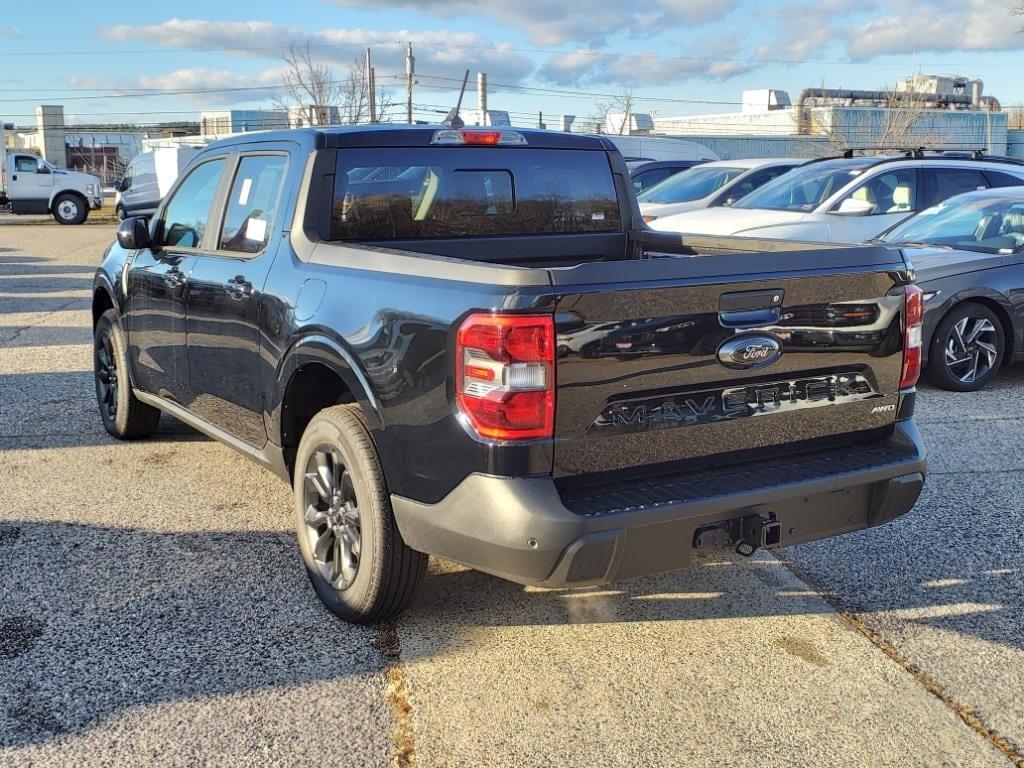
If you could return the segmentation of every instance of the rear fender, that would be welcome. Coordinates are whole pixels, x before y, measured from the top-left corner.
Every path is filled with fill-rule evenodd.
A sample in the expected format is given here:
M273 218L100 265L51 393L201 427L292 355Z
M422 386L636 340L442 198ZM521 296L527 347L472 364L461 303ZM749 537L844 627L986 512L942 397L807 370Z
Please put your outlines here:
M303 366L310 363L320 363L335 372L344 383L361 409L371 433L383 429L380 404L355 357L341 342L324 334L317 333L302 337L292 344L283 357L277 373L274 399L268 413L268 434L275 439L278 445L282 444L281 428L283 399L294 374Z

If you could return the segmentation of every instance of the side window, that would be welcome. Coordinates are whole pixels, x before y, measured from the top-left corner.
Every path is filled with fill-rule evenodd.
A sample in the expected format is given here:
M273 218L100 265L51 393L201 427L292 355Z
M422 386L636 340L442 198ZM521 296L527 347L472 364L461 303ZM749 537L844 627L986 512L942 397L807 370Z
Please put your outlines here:
M162 221L163 246L195 248L200 246L210 214L213 201L224 164L224 159L217 159L199 165L186 177L177 189L164 210Z
M738 200L772 180L791 170L793 166L774 166L758 170L749 174L723 192L715 201L714 205L724 205Z
M30 173L36 173L38 170L38 162L35 157L19 155L15 159L15 170L19 172Z
M938 168L924 170L933 181L932 196L928 207L956 195L979 189L987 188L989 184L980 170L965 168Z
M229 194L228 204L219 244L219 249L247 253L256 253L262 250L269 240L280 203L282 184L287 166L288 157L281 155L254 155L242 157Z
M645 190L683 169L676 167L661 167L642 172L632 178L633 185L636 192L640 192Z
M984 173L990 185L994 187L1019 186L1024 186L1024 178L1023 178L999 171L986 170ZM1020 170L1024 173L1024 167Z
M867 180L860 186L844 198L862 200L872 205L870 215L879 215L901 213L907 213L918 210L917 173L914 168L895 168L878 174Z

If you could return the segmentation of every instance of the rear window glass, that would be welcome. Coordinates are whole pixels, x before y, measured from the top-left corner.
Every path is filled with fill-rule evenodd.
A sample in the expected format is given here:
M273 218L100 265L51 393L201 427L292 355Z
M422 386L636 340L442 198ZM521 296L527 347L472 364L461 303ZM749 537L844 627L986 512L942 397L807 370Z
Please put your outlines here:
M509 149L486 147L431 147L384 149L344 149L339 151L331 220L331 235L333 240L375 240L502 235L529 235L621 231L619 206L607 155L597 151Z

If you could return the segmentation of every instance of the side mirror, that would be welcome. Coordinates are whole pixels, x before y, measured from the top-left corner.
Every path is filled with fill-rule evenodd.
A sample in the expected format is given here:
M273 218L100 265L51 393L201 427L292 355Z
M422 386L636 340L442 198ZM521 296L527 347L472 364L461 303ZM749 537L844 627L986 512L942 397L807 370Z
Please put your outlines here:
M867 201L855 198L846 198L833 212L840 215L857 216L865 216L874 212L875 208L874 204Z
M127 250L137 250L150 247L152 243L147 220L143 217L132 217L124 220L119 224L117 231L117 239L120 246Z
M48 166L42 165L38 165L35 173L40 174L50 175L51 172Z

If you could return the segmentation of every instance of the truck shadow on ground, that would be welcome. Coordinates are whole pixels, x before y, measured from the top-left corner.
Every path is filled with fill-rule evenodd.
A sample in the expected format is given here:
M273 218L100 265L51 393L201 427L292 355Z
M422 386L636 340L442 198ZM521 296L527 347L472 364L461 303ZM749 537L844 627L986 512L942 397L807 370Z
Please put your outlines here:
M51 740L88 729L129 708L166 702L213 697L261 688L286 687L379 671L378 630L341 624L319 606L300 564L293 535L268 532L163 533L72 524L11 521L0 523L0 580L6 594L0 606L0 747L13 747Z
M76 291L88 291L92 289L93 282L91 277L70 277L46 276L37 274L29 277L21 276L0 276L0 293L20 293L24 294L49 293Z
M421 636L430 653L444 651L433 629L439 621L474 627L493 626L503 627L662 621L695 621L784 616L833 612L816 587L800 581L780 559L762 553L749 560L712 558L681 571L580 590L541 590L524 587L447 563L433 563L418 600L399 624L403 638L410 632ZM954 557L921 575L894 572L885 564L873 565L863 554L863 548L851 545L847 552L835 554L841 567L856 565L862 579L879 586L868 603L854 585L848 585L838 603L855 611L890 612L898 620L938 627L1024 650L1024 613L1019 596L1024 585L1024 556L1002 556L989 566L960 562ZM802 551L799 547L783 552L784 559ZM869 533L883 536L884 527ZM403 642L403 659L410 647Z
M58 346L76 344L91 344L93 340L91 329L86 326L42 326L38 325L31 328L31 333L24 333L26 329L12 326L0 326L0 347L31 347Z
M71 265L63 265L55 262L43 263L27 263L20 261L5 261L0 258L0 277L29 277L53 275L94 275L97 269L91 266Z

